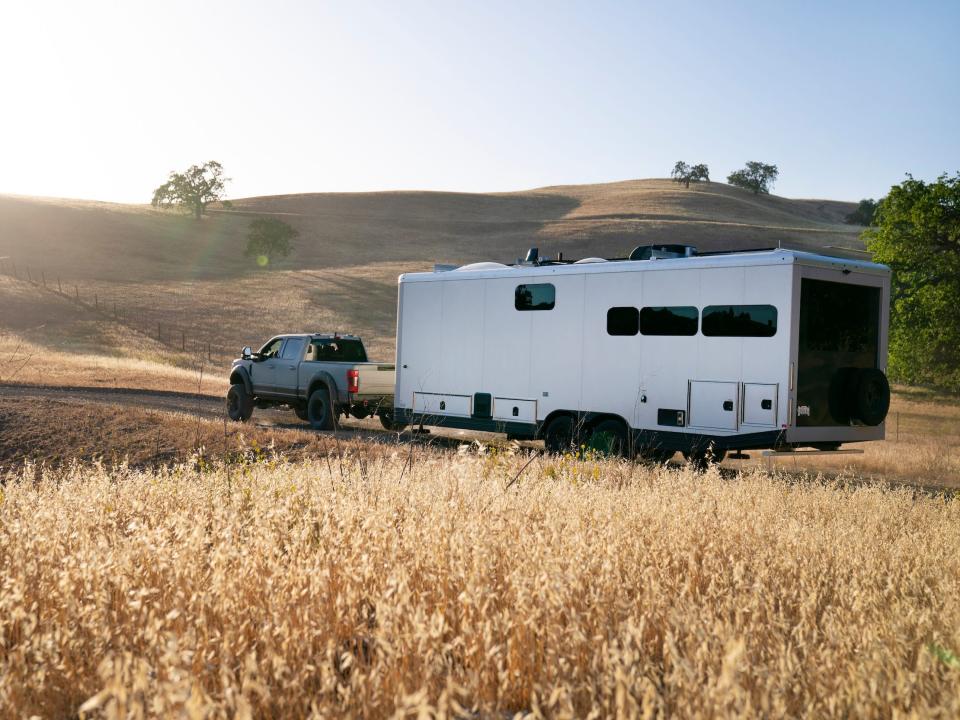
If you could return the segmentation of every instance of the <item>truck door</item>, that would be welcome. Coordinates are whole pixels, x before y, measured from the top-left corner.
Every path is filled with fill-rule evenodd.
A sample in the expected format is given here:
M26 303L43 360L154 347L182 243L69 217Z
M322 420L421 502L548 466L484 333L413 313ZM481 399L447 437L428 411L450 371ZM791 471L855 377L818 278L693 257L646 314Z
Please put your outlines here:
M276 362L275 383L277 394L295 396L297 392L299 363L304 359L307 338L288 338L283 345L280 356Z
M276 367L279 361L279 356L284 338L275 338L262 347L250 368L250 372L255 394L276 394Z

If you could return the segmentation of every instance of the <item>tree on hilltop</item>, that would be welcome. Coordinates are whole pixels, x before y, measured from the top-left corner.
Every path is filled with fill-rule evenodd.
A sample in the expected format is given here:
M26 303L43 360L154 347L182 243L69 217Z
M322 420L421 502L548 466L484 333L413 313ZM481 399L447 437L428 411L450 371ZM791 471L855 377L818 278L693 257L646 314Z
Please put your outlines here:
M868 227L872 225L878 204L874 199L862 199L859 203L856 209L845 217L845 223Z
M771 187L778 177L779 171L775 164L767 164L755 161L748 161L745 168L733 172L726 178L729 184L749 190L756 194L768 194Z
M707 164L699 164L691 166L683 161L678 161L671 172L671 176L676 183L683 183L688 189L691 182L698 182L702 180L709 182L709 170Z
M258 265L265 267L270 263L272 258L285 257L291 252L293 240L299 236L299 232L287 223L274 218L257 218L250 222L248 234L248 241L245 251L246 257L255 259Z
M171 172L167 182L155 189L151 204L155 207L167 208L178 207L193 213L195 219L200 220L208 204L222 199L226 183L230 179L223 177L222 165L216 161L209 161L201 166L193 165L182 173Z
M944 174L931 184L909 176L878 203L873 226L862 234L875 261L889 265L892 271L889 371L891 378L910 383L923 383L960 391L960 172L952 177Z

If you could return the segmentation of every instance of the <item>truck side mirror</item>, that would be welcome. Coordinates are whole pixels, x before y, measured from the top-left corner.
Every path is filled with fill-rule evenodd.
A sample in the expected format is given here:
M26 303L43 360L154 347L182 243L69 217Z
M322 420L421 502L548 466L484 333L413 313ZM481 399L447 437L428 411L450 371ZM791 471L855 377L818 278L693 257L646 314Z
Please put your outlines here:
M252 350L250 346L245 346L242 350L241 354L242 358L249 358L252 354Z

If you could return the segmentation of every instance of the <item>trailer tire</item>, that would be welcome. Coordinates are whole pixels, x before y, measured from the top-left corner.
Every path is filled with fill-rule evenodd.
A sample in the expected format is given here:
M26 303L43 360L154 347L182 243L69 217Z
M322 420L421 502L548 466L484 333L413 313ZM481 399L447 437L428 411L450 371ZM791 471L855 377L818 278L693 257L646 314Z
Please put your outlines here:
M253 409L253 400L247 392L245 386L241 383L231 385L228 391L226 399L227 413L230 419L237 422L245 422L249 420L252 415Z
M392 432L401 432L407 427L407 423L394 420L394 411L392 410L382 410L378 413L378 417L383 428Z
M325 385L319 385L311 394L308 400L307 409L308 420L314 430L335 430L337 412L333 406L331 393Z
M592 429L589 442L589 448L604 455L618 457L629 457L627 431L625 425L621 421L609 418L598 422Z
M704 472L708 469L710 465L719 465L724 459L726 455L726 450L720 450L713 448L704 448L685 451L683 455L695 472Z
M852 413L854 417L869 426L875 426L881 424L888 413L890 401L890 390L889 383L885 375L881 370L874 368L865 368L857 371L854 379Z
M557 415L544 427L543 436L546 451L555 454L561 454L570 450L575 446L576 432L575 420L570 415Z

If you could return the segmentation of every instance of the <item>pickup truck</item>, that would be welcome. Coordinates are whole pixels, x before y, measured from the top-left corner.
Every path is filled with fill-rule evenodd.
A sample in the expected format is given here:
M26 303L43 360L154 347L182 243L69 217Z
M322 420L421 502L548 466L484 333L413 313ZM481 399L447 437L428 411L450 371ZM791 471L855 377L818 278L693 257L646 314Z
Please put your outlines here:
M242 422L249 420L255 407L285 406L292 408L300 419L308 421L317 430L335 429L341 415L349 415L361 419L377 413L385 429L398 429L393 420L395 369L393 364L369 362L361 338L351 335L327 334L293 334L275 336L256 352L244 347L240 358L233 361L230 376L230 386L227 396L227 412L231 420Z

